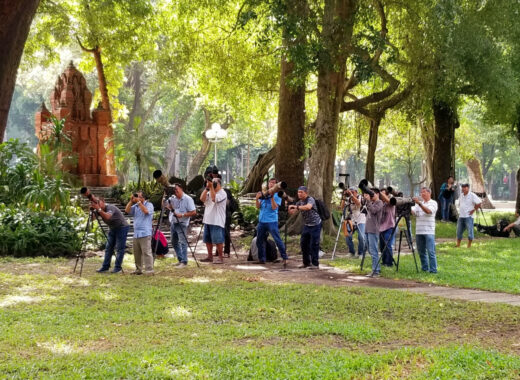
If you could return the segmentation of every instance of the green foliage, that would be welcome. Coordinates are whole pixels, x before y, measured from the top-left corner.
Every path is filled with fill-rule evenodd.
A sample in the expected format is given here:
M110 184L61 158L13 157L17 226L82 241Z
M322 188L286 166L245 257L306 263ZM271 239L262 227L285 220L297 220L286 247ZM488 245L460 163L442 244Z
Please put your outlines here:
M14 206L10 207L0 204L0 255L7 255L16 257L29 256L42 256L55 257L73 254L80 250L84 227L86 223L86 214L79 208L69 207L59 212L49 211L34 211L26 209L21 206ZM96 229L94 235L89 243L96 243Z
M259 209L257 207L253 206L241 206L241 211L243 215L244 221L248 223L255 224L255 226L258 222L259 213Z

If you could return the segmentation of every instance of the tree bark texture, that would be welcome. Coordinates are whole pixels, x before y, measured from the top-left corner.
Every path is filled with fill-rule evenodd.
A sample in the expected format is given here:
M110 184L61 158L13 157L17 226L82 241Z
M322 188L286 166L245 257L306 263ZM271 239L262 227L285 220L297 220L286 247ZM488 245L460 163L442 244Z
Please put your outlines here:
M211 128L210 116L210 112L206 109L203 110L205 117L205 128L202 134L202 143L201 147L192 160L189 166L186 181L188 182L192 180L196 176L199 174L199 171L209 152L211 147L211 143L206 137L205 132Z
M268 173L269 169L275 161L276 153L276 147L274 147L264 154L260 154L248 175L240 194L255 193L261 190L262 185L264 178Z
M442 184L450 175L454 176L454 156L453 151L455 130L459 125L458 119L454 108L446 103L438 101L434 101L433 105L434 123L435 130L432 160L432 199L438 199L440 188Z
M101 56L101 47L96 47L92 52L95 60L98 78L99 87L103 109L111 111L106 79L104 71L104 67ZM112 120L111 112L110 114L110 120Z
M289 193L295 193L297 188L304 183L304 162L303 157L305 152L304 139L305 117L305 88L302 86L295 88L291 87L287 82L295 65L282 58L281 67L279 106L276 150L275 161L275 176L278 180L287 182Z
M175 164L177 147L180 134L184 126L191 115L193 111L188 111L181 115L180 115L175 119L172 133L170 137L166 152L166 157L167 167L165 172L168 178L172 176L176 176L176 169Z
M17 70L19 66L23 52L24 46L29 33L31 23L41 0L0 0L0 143L4 141L5 133L10 105L16 82Z
M466 165L471 185L471 190L476 193L480 197L482 198L482 208L487 209L494 209L495 207L487 196L484 180L481 168L481 164L479 160L475 158L467 160Z
M352 36L356 4L355 0L326 0L324 9L322 34L325 48L320 59L320 66L318 72L318 86L317 90L318 102L318 110L315 125L315 142L311 149L311 155L309 160L310 174L308 180L309 192L311 196L322 199L330 210L333 187L334 165L337 146L337 138L339 115L343 103L347 53L346 48L350 43ZM325 231L331 232L333 228L332 217L324 226Z
M434 124L425 122L423 118L417 116L417 123L421 131L422 141L425 154L425 162L422 167L423 171L423 177L425 180L425 185L431 189L432 189L433 177L433 162L434 140Z
M367 158L365 172L365 177L369 182L374 183L375 171L375 155L377 147L378 135L379 127L381 122L381 118L370 118L368 119L370 126L369 132L368 147Z

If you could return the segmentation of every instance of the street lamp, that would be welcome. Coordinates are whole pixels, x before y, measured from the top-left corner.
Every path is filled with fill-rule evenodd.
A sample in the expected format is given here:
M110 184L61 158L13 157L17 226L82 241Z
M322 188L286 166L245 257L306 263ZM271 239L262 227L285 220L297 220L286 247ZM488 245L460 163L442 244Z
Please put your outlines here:
M214 165L217 166L217 143L219 142L226 137L227 133L227 131L226 130L221 128L220 124L216 123L212 123L210 130L209 128L205 133L206 138L211 142L214 143L215 154L214 155Z

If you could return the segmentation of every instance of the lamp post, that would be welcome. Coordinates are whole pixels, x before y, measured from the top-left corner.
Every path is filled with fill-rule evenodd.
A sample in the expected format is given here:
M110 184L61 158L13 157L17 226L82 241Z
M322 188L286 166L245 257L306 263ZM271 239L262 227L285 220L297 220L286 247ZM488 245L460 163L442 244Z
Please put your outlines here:
M206 138L211 142L214 143L214 150L215 148L214 157L214 165L217 166L217 143L219 142L226 137L227 133L227 131L226 130L221 128L220 124L216 123L212 123L210 130L209 128L205 133Z

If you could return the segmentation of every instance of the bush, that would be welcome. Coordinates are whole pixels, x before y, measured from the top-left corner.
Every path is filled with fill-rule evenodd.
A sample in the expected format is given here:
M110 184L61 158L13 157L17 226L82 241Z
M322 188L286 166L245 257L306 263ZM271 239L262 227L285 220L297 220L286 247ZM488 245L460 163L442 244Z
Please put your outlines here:
M33 211L22 207L10 207L0 204L0 255L6 255L18 257L29 256L46 256L51 257L64 256L79 252L88 215L79 208L69 207L58 212L54 211ZM99 227L94 227L88 241L87 248L92 248L93 244L99 246Z

